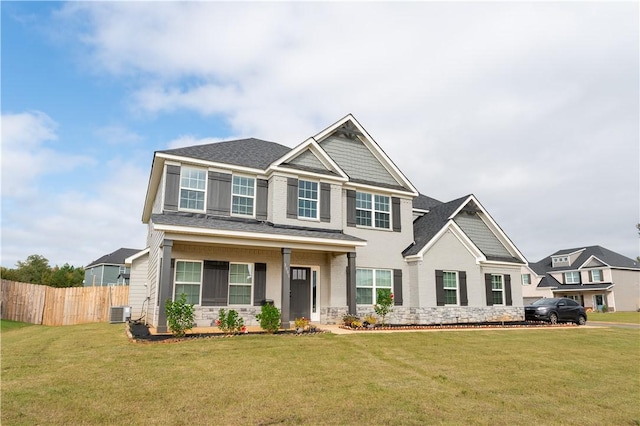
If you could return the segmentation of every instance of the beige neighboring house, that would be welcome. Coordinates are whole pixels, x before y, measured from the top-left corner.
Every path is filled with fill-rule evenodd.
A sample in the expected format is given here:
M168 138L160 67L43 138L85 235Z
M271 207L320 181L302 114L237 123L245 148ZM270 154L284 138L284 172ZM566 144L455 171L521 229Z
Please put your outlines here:
M254 325L262 304L272 302L281 310L284 328L295 318L305 316L318 323L339 323L344 314L371 314L379 290L390 290L395 297L390 323L442 323L523 319L521 268L527 261L473 194L445 203L422 195L353 116L348 115L294 148L258 139L243 139L154 152L142 220L148 227L147 249L126 259L131 266L131 294L132 318L142 317L160 332L168 329L164 304L183 293L195 307L197 326L213 326L220 309L236 309L248 325Z
M535 263L531 263L523 268L523 295L525 305L541 298L566 297L576 300L587 309L602 311L605 306L610 311L637 311L640 307L640 265L634 260L600 246L561 250Z

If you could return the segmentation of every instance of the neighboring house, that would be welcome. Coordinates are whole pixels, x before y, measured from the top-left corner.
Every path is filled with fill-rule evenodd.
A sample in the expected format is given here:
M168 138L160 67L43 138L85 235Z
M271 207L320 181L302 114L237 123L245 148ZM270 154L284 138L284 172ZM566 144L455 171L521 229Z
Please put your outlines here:
M132 267L131 293L132 317L145 316L147 322L161 332L166 330L165 302L184 292L195 307L197 326L212 326L220 308L237 310L248 324L257 324L255 317L264 301L272 301L281 309L284 328L296 317L306 316L319 323L338 323L346 313L372 313L378 289L390 289L394 295L394 309L388 321L399 323L441 323L523 319L520 273L527 261L472 194L444 204L420 193L351 114L294 148L252 138L155 152L142 218L148 229L147 249L126 260Z
M85 267L85 273L84 286L129 285L129 277L130 271L129 267L125 266L125 259L130 256L140 251L139 249L121 248L112 253L105 255L94 261Z
M585 307L601 311L605 305L611 311L637 311L640 307L640 266L638 262L600 246L561 250L535 263L529 264L523 272L523 294L525 305L541 298L558 297L567 297L575 300Z

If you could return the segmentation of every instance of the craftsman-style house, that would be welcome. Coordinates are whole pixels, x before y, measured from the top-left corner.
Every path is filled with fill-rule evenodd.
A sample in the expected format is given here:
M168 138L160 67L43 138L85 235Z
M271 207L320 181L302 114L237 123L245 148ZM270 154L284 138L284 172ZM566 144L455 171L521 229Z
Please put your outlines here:
M640 307L640 266L639 262L600 246L587 246L585 247L560 250L539 261L523 267L523 299L527 304L541 298L556 297L565 297L573 299L589 310L600 311L604 310L615 311L637 311Z
M281 309L284 328L295 318L305 316L318 323L338 323L345 313L371 314L378 289L390 289L394 295L394 309L388 321L399 323L438 323L522 319L521 267L527 261L472 194L444 204L421 194L352 115L347 116L293 148L253 138L159 151L154 155L142 219L148 226L147 248L127 260L131 266L131 293L132 317L144 316L147 322L161 332L166 330L165 301L185 293L189 303L195 304L197 326L212 326L220 308L236 309L248 324L256 324L255 316L264 302L271 301Z

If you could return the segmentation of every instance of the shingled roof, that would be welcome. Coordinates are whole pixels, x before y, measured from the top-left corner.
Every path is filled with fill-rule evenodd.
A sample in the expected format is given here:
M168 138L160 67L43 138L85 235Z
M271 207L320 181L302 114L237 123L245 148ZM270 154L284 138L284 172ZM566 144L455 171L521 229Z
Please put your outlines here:
M125 265L125 259L139 252L141 249L121 248L111 253L103 256L87 265L84 269L103 264L110 265Z
M270 164L284 155L292 149L288 147L277 143L253 138L244 139L213 143L159 151L156 152L167 154L186 157L220 163L254 168L262 170L267 169Z
M638 262L634 260L600 246L599 245L585 247L560 250L535 263L529 265L531 269L539 275L543 275L549 272L568 270L575 270L582 266L587 260L593 256L597 258L601 261L612 267L624 268L640 270L640 266ZM582 250L582 252L573 263L569 266L552 267L552 257L562 255L578 252Z
M419 210L430 210L434 207L438 205L443 204L442 202L433 198L427 196L423 194L419 194L418 197L414 198L413 203L413 208Z

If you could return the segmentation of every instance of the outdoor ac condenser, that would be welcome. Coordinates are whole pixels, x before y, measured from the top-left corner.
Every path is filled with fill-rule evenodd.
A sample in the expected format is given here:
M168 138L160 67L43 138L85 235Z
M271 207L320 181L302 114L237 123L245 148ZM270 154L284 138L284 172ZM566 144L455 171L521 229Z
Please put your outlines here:
M110 316L109 323L118 323L128 321L131 317L131 306L112 306L110 309Z

